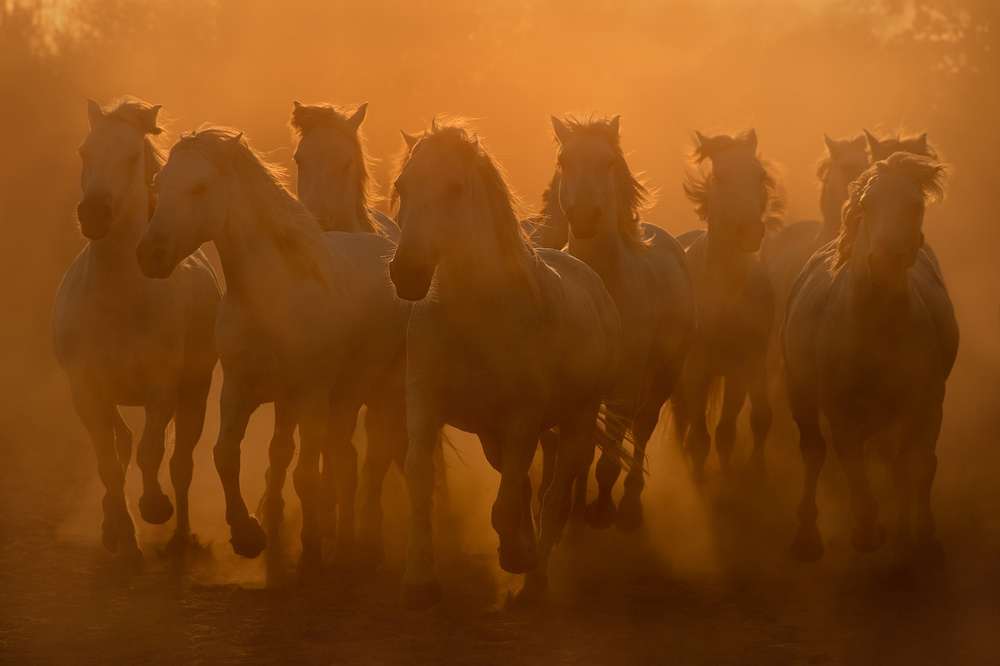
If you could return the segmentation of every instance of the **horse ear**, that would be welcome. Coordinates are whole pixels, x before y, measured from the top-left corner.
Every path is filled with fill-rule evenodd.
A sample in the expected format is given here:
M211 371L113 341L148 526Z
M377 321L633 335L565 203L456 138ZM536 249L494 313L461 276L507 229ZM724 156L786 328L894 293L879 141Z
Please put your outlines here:
M151 134L159 134L163 131L157 125L157 116L163 105L155 105L149 110L147 118L148 125L146 132Z
M551 120L557 141L561 144L565 144L570 136L570 132L562 120L553 115L552 114Z
M471 143L473 147L478 148L479 142L478 136L478 132L475 132L470 142Z
M838 146L837 142L833 141L825 132L823 135L826 148L828 152L831 156L836 154L838 151Z
M244 135L242 131L228 140L229 143L234 146L238 145Z
M420 140L421 136L418 134L411 135L404 131L400 130L401 133L408 150L412 151L417 142Z
M710 139L704 135L699 131L695 129L695 137L699 147L703 147L706 146Z
M303 106L299 101L295 100L293 100L293 108L297 110Z
M104 113L100 105L97 101L88 98L87 103L87 110L89 122L92 130L100 120L104 118Z
M863 131L869 151L874 155L878 150L880 146L881 142L865 128Z
M752 152L756 153L758 142L757 135L755 129L751 128L747 134L746 140Z
M351 117L347 121L348 125L352 127L356 132L365 118L368 104L367 102L360 105Z
M927 133L925 132L916 138L916 143L919 149L921 154L927 154Z
M432 119L431 128L431 132L437 132L439 128L437 116L436 116Z
M610 129L618 136L620 132L620 115L616 115L610 122L609 125Z

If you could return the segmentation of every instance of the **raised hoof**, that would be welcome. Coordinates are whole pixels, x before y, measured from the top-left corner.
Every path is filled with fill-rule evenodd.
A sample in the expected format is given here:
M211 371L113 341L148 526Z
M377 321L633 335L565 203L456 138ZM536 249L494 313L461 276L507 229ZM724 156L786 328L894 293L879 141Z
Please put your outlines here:
M630 533L638 530L644 524L643 509L640 498L636 495L633 499L630 495L625 495L619 503L617 511L617 516L615 524L618 530L625 533Z
M105 518L102 523L102 543L106 550L112 553L116 553L118 549L118 544L112 522Z
M144 495L140 497L139 504L140 513L144 521L148 523L158 525L167 522L173 514L174 509L172 504L167 496L162 493L158 495Z
M266 548L266 536L260 525L255 518L249 517L244 521L232 526L230 542L236 554L248 558L256 558Z
M597 500L588 504L586 508L586 515L587 523L592 527L596 529L606 529L615 523L617 512L616 506L613 501L609 499L605 502Z
M858 552L865 553L870 553L880 548L886 540L886 531L884 527L876 523L867 528L860 526L855 527L852 533L852 545Z
M539 557L535 546L505 547L502 543L499 552L499 564L504 571L515 574L523 574L533 570L539 565Z
M132 574L141 572L145 564L143 553L137 546L131 546L133 547L120 550L117 555L117 561L119 569L126 573Z
M791 551L793 558L800 562L813 562L819 560L825 552L820 533L814 524L809 526L801 525L792 544Z
M439 581L436 579L424 583L414 584L404 583L402 604L405 609L410 610L423 610L431 607L440 602L443 597L443 593Z
M385 561L385 552L384 547L381 541L370 540L372 541L359 541L355 548L355 561L358 566L365 569L375 569Z
M939 539L932 537L929 541L919 542L915 545L914 556L917 570L924 575L928 575L938 573L944 568L945 562L945 555L943 547Z

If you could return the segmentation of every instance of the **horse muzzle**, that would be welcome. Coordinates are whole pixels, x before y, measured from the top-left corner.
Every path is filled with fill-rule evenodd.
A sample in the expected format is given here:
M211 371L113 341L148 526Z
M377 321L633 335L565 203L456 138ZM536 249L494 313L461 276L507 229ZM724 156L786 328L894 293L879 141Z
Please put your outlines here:
M737 224L737 247L741 252L750 253L756 252L760 249L765 233L765 228L762 222Z
M164 279L170 277L177 263L174 258L161 243L150 240L145 234L136 250L136 255L140 269L145 276L151 278Z
M102 240L110 231L113 214L110 196L104 194L87 194L78 205L77 213L81 231L90 240Z
M394 285L397 296L402 299L412 301L419 301L426 297L434 275L435 267L416 264L407 264L394 257L389 263L389 275Z
M565 211L573 236L579 239L590 239L597 235L603 214L602 208L598 206L585 209L575 205L572 205Z

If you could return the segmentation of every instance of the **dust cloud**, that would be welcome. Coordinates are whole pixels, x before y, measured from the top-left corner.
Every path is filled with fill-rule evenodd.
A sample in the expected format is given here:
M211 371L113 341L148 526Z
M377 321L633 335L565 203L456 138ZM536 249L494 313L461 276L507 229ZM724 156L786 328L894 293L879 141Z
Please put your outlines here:
M5 254L0 264L0 301L4 318L0 365L0 660L13 662L208 661L488 662L731 661L743 663L986 663L1000 658L1000 448L1000 264L995 182L999 174L1000 6L990 0L847 0L617 0L354 2L9 0L0 5L0 207ZM87 133L86 97L105 103L126 93L159 105L172 138L207 121L234 126L292 170L291 101L370 105L364 126L385 198L402 130L419 131L439 112L471 116L526 202L535 207L555 165L549 115L594 109L619 115L630 164L658 194L646 220L677 234L699 225L682 191L691 132L756 127L763 155L781 165L791 221L820 217L815 165L823 151L822 132L839 139L867 129L924 131L952 170L946 201L928 212L924 233L938 254L962 331L961 348L948 388L932 504L949 560L946 573L893 588L886 583L892 543L867 557L852 551L846 482L831 449L818 498L827 553L818 564L798 565L789 554L802 475L794 425L777 420L768 444L769 486L753 493L710 474L707 489L696 490L679 447L662 423L650 444L643 531L568 534L553 555L549 601L543 609L506 610L503 601L518 581L499 570L489 513L499 480L470 436L452 432L446 493L437 500L437 552L446 601L426 614L405 613L398 605L408 517L402 474L391 469L384 494L387 561L378 571L331 571L322 585L301 588L292 580L269 586L264 561L233 556L210 449L218 430L218 368L191 489L191 523L205 548L179 571L157 556L171 528L135 522L148 571L134 578L121 577L99 543L101 488L89 442L72 409L67 384L51 353L50 308L61 276L84 242L74 219L79 190L78 145ZM263 407L253 418L243 448L242 490L252 511L262 492L273 410ZM289 483L282 550L291 570L298 548L297 501ZM891 535L893 504L887 472L872 464L873 484ZM126 485L134 515L141 480L133 464ZM750 444L744 416L735 457L746 458ZM139 432L142 410L126 409L125 418Z

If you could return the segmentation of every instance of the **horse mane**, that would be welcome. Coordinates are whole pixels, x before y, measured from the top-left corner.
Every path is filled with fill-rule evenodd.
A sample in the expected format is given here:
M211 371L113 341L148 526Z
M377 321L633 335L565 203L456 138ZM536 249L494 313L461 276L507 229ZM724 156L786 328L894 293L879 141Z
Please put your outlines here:
M629 168L621 145L619 133L607 117L595 113L583 118L568 116L563 123L571 133L598 137L604 141L612 151L614 160L614 177L617 194L618 206L617 217L619 233L625 244L634 249L644 249L650 247L650 240L642 235L641 213L651 206L652 195L645 185Z
M559 206L558 193L560 178L560 173L556 169L549 183L543 191L541 196L542 204L540 215L544 220L553 220L557 212L556 208Z
M156 124L156 107L131 96L124 96L113 101L102 109L105 118L123 122L133 127L144 135L144 183L146 187L149 219L151 219L155 211L157 200L156 190L153 184L153 179L163 166L166 159L161 135L165 129Z
M327 284L322 268L323 244L321 230L314 217L291 193L285 185L286 173L283 167L269 161L249 144L240 131L228 127L203 125L196 131L184 134L171 150L171 155L182 150L193 150L200 154L221 170L231 173L240 181L260 224L272 235L278 248L291 264L306 275Z
M787 207L787 201L784 191L779 182L777 165L756 153L755 158L764 169L765 206L764 217L765 226L772 231L783 226L783 215ZM699 167L706 159L710 160L720 152L741 145L756 145L756 133L750 128L735 135L720 134L715 136L706 137L696 133L690 158L695 167ZM710 185L709 176L689 169L683 186L686 196L693 205L698 216L703 222L707 222Z
M358 174L356 188L356 216L365 232L378 233L380 228L374 220L370 211L378 198L377 187L370 174L375 165L375 159L368 153L367 140L360 128L356 128L348 122L353 114L339 107L328 104L310 105L296 104L290 119L290 123L295 133L301 138L314 129L324 127L335 129L346 136L352 143Z
M459 118L449 118L441 120L436 119L412 149L400 172L405 173L411 159L429 146L437 145L455 152L467 162L483 184L497 241L501 254L515 270L527 279L534 290L537 281L532 272L541 260L519 220L524 217L524 206L513 192L507 174L492 156L489 150L474 132L470 138L467 119Z
M877 162L868 169L855 181L849 186L849 199L843 206L841 232L837 242L837 250L834 264L830 272L835 275L850 261L863 216L860 200L873 179L880 175L894 175L906 177L917 187L925 201L940 200L944 195L944 179L947 167L928 157L904 152L896 152L885 160Z

